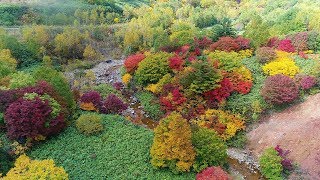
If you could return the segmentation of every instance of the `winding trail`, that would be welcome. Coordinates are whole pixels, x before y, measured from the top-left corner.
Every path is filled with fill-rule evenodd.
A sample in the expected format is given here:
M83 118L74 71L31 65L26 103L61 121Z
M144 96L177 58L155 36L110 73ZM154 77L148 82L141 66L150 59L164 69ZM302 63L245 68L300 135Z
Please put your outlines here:
M279 144L282 148L290 150L289 158L291 158L294 162L298 163L302 171L306 173L303 178L304 179L320 180L320 94L315 94L317 95L310 96L305 102L291 107L279 113L275 113L270 116L265 118L255 129L248 133L248 148L255 156L259 156L267 147L274 147ZM293 176L291 179L295 179Z

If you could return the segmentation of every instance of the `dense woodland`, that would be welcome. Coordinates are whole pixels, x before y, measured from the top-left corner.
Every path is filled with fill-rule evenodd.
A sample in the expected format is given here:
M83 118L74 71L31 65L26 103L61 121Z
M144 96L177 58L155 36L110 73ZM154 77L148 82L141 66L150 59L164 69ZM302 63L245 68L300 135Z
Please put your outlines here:
M0 179L170 179L225 180L246 178L232 171L227 151L231 148L246 149L247 132L259 124L262 117L277 112L304 101L309 96L319 93L320 65L319 61L320 41L320 2L316 0L180 0L111 0L50 0L0 4ZM261 179L288 179L291 174L299 174L300 166L288 157L289 151L285 146L268 147L257 159L260 166ZM106 61L123 61L119 76L120 82L101 83L92 68ZM155 125L151 128L146 125L145 120Z

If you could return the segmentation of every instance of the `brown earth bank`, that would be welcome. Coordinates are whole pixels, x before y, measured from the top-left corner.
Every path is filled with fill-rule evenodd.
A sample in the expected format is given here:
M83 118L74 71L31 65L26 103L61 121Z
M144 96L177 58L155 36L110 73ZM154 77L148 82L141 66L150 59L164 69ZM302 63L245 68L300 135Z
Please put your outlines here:
M262 120L260 124L255 129L248 133L248 148L258 158L267 147L274 147L279 144L284 149L290 150L289 158L291 158L294 162L298 164L302 171L306 172L308 174L303 175L303 179L320 180L320 94L315 94L317 95L310 96L305 102L291 107L279 113L276 113ZM289 179L296 179L292 177Z

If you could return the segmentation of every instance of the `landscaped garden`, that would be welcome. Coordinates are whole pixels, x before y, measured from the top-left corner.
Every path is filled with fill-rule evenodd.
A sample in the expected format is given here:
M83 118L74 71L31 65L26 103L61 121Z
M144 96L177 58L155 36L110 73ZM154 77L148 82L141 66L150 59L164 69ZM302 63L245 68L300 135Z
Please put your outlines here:
M199 180L262 179L318 178L317 171L304 164L299 165L300 159L284 144L260 144L264 149L257 154L251 154L247 144L252 142L252 132L265 122L267 118L303 103L308 97L319 93L320 62L318 53L320 49L320 27L317 23L318 8L308 7L310 3L320 4L314 0L293 1L285 0L275 2L268 0L258 2L250 0L242 1L199 0L185 1L170 0L162 1L127 1L79 0L67 1L60 0L44 2L7 3L0 6L0 67L0 179L195 179ZM286 126L280 122L275 127ZM285 135L273 134L277 138Z

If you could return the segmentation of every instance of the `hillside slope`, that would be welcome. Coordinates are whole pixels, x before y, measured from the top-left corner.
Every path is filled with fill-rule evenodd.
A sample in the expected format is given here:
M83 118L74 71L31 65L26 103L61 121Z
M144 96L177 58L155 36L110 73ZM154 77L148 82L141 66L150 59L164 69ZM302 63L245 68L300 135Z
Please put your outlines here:
M256 155L260 155L266 147L279 145L282 147L291 151L289 155L290 158L300 165L301 169L309 173L311 179L319 179L320 175L320 138L319 134L320 122L320 94L318 94L309 97L305 102L291 107L282 112L273 114L272 116L268 117L255 129L251 131L248 135L249 142L248 147Z

